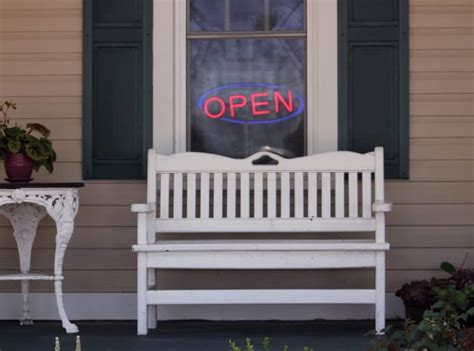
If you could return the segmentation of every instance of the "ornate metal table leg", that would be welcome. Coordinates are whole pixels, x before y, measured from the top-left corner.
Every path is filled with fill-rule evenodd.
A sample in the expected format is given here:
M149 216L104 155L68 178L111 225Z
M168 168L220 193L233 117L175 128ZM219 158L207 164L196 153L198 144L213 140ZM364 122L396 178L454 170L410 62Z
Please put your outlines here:
M46 211L43 207L29 203L23 203L21 204L14 204L6 205L0 208L0 213L9 219L12 225L14 230L13 234L16 240L19 256L21 273L28 274L30 270L31 256L32 248L39 222L46 215ZM23 300L23 312L20 321L20 325L29 325L33 324L29 309L29 280L21 280L21 288Z
M62 269L65 252L69 241L72 235L74 226L74 222L61 222L63 221L57 223L57 230L55 260L55 293L57 302L58 310L60 316L62 321L62 326L66 329L67 333L77 333L78 329L76 325L70 322L67 316L65 311L63 299L62 282L63 279L62 274Z
M72 236L74 228L74 219L78 209L78 198L77 191L69 191L53 201L49 201L49 206L46 207L50 216L55 220L57 229L55 257L55 292L59 314L61 318L63 327L67 333L76 333L79 331L77 326L70 322L65 311L63 299L63 292L62 288L63 274L62 270L64 257L67 246Z

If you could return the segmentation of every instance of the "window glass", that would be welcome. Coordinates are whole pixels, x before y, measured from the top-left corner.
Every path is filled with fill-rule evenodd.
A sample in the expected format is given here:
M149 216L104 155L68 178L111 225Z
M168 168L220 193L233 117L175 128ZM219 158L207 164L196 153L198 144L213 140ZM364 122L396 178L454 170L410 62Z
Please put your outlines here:
M229 31L260 31L265 30L264 1L265 0L231 0L229 8Z
M190 0L189 15L189 28L190 32L243 31L303 31L305 27L305 17L304 0Z
M305 17L304 4L304 0L272 0L270 10L270 30L279 31L279 30L286 31L300 31L304 30Z
M217 4L215 0L190 0L189 17L190 17L189 24L189 30L192 32L198 32L221 31L225 30L225 10L224 6Z

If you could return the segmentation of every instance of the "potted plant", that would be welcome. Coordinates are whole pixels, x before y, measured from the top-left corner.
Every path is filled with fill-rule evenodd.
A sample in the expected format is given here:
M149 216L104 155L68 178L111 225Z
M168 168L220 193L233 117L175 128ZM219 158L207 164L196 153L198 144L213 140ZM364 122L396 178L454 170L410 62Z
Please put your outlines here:
M474 284L467 284L462 288L458 289L453 283L449 283L447 287L434 289L435 298L436 302L432 305L430 310L425 311L421 322L415 322L411 319L406 320L402 328L395 328L392 326L388 326L385 331L385 336L377 338L371 341L369 351L422 351L447 350L470 351L474 350L474 328L466 326L466 321L474 315L474 308L470 302L474 296Z
M450 275L449 278L441 279L437 278L433 278L429 281L424 280L420 281L414 281L405 284L396 292L396 296L400 297L403 301L407 318L418 322L422 320L424 311L429 310L432 305L436 302L436 289L445 288L449 285L453 285L456 289L461 290L474 282L474 270L465 268L464 267L467 261L468 255L466 255L460 267L456 268L450 262L442 262L439 268Z
M401 298L404 303L406 317L411 320L415 321L419 321L422 319L424 311L429 309L432 304L435 303L434 293L432 289L432 281L431 283L425 280L420 281L414 281L405 284L396 292L396 296Z
M50 134L50 130L41 124L35 123L30 123L23 127L17 125L11 126L8 114L10 110L16 110L17 106L13 101L5 101L0 107L3 119L0 123L0 156L4 161L5 170L7 175L7 181L14 182L28 182L32 180L31 175L33 170L38 171L43 165L50 174L54 169L53 164L56 160L56 154L53 148L52 143L49 139Z

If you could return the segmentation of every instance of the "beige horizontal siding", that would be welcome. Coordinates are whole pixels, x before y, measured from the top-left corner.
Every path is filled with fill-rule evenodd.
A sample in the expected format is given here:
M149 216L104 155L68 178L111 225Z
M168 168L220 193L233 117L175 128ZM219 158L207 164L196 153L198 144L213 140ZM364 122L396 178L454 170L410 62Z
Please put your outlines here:
M452 94L470 94L474 93L474 72L468 72L412 72L410 75L410 89L411 93Z
M439 160L430 160L426 161L414 161L410 162L410 179L417 181L449 181L470 182L474 181L474 160L463 160L461 161L457 160L453 161Z
M395 203L394 211L388 218L387 236L392 246L388 259L388 291L394 291L405 282L414 279L425 279L441 274L437 268L441 260L461 261L466 251L474 251L474 119L474 0L410 0L410 181L387 181L387 197ZM20 106L13 117L20 123L43 122L50 128L58 155L55 174L50 175L43 171L34 177L38 180L51 181L80 180L82 171L82 0L0 0L0 99L14 98ZM129 248L135 241L135 216L129 212L129 203L145 201L145 182L91 181L81 192L81 207L76 221L77 227L65 260L65 291L70 292L131 292L136 290L135 257ZM166 288L180 287L184 282L191 287L242 287L243 280L253 287L320 287L324 286L362 288L373 285L373 271L358 271L289 272L182 272L168 271L159 273L159 283ZM33 269L48 271L52 269L55 227L50 218L41 222L33 254ZM8 222L0 218L0 270L11 272L18 268L16 248ZM1 282L0 291L19 292L19 283ZM32 283L33 291L53 291L49 282Z
M474 120L473 116L438 116L434 117L426 116L420 117L411 116L410 127L410 136L413 138L430 138L434 137L441 138L465 137L470 138L474 137Z
M51 31L35 32L2 32L0 29L0 53L6 53L11 54L20 53L24 54L39 53L82 53L82 32L78 31L70 31L58 32L50 30Z
M82 30L82 9L46 9L42 8L41 9L5 10L0 11L0 32L44 32L57 31L61 32L80 31Z
M474 23L473 19L474 13L474 8L471 3L470 6L456 6L452 5L436 6L420 6L411 4L410 9L410 24L411 28L470 28L474 27Z
M474 71L474 50L420 50L411 52L411 72L444 72L448 71L457 72L465 72Z
M422 139L415 139L411 141L411 151L410 158L413 160L434 160L438 159L453 160L470 160L474 159L474 138L424 138Z
M27 55L15 53L16 54L0 54L0 75L19 76L46 75L50 76L67 75L82 75L82 55L79 53L36 53Z
M81 75L63 75L53 76L49 75L21 76L11 76L7 75L2 77L2 83L0 86L0 96L15 96L26 97L33 96L37 97L66 96L74 97L82 95L81 87L82 85L82 79Z
M45 10L52 9L50 10L69 9L82 10L82 0L47 0L49 1L41 0L2 0L0 4L0 10Z
M413 6L434 6L438 7L443 6L474 6L474 0L410 0L410 5Z
M47 96L43 97L33 96L24 97L14 96L15 100L20 108L15 111L14 119L34 119L38 120L61 119L76 119L82 121L82 100L81 96L73 96L69 97L59 96ZM68 123L66 120L64 123Z
M430 117L441 116L446 116L450 117L455 116L474 116L474 94L431 94L423 93L421 94L412 94L410 97L410 106L412 119L414 117L426 116Z
M447 50L463 50L474 49L474 40L472 40L474 33L474 28L461 28L457 26L453 28L441 28L435 27L431 28L427 27L419 28L410 27L410 41L411 49L416 50L428 49ZM412 14L411 18L416 18L416 14Z

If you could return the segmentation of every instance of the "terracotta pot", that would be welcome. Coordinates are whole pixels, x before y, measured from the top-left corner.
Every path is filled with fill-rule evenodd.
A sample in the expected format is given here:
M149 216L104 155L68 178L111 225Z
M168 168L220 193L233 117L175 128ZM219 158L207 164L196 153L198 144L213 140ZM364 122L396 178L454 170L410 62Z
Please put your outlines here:
M5 169L7 176L7 180L11 182L28 182L32 180L31 176L33 169L33 160L24 153L20 152L15 154L9 153L5 154L5 158L4 163Z

